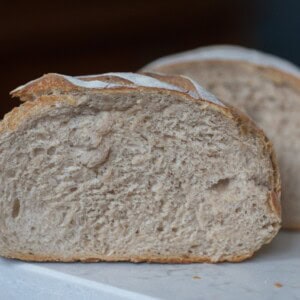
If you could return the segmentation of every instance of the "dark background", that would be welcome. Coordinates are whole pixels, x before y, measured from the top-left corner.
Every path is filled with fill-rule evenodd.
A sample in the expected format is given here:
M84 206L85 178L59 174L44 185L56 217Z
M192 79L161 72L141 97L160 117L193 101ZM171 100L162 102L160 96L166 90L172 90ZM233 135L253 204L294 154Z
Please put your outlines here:
M45 73L54 72L71 75L94 74L112 71L134 71L155 58L172 53L210 44L229 43L238 44L263 50L287 58L300 66L300 0L294 0L226 0L197 0L173 1L169 0L135 1L55 1L28 1L17 3L1 0L0 13L0 80L1 84L0 93L1 108L0 117L14 106L18 105L18 101L10 99L9 91L21 84L38 77Z

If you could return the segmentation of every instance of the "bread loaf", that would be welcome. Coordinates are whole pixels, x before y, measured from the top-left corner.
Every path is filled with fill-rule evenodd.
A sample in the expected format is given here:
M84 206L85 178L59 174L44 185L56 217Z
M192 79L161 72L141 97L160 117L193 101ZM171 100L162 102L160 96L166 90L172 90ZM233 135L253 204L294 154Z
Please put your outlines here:
M280 182L274 154L270 143L262 132L246 117L235 110L225 106L217 99L192 81L183 77L135 74L129 73L111 73L77 78L55 74L48 74L13 91L12 95L26 102L9 113L0 124L0 256L35 261L106 261L159 262L166 263L240 261L249 257L264 244L270 242L280 228Z
M283 227L290 229L300 229L300 107L300 71L298 67L280 58L253 50L235 46L212 46L201 48L159 59L144 68L146 70L170 74L183 74L191 77L217 96L227 103L236 106L252 118L266 133L273 143L279 160L282 182L282 191Z

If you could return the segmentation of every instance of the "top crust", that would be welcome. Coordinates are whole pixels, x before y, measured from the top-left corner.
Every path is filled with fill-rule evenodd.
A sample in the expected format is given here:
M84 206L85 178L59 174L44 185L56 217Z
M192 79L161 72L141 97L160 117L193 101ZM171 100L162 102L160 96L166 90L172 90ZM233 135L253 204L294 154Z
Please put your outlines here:
M168 65L179 63L203 60L217 60L242 61L261 66L269 67L281 70L283 72L288 73L300 78L300 68L284 59L252 49L250 49L238 46L228 45L218 45L212 46L202 47L192 50L168 56L160 58L149 64L144 67L143 70L149 70L154 69Z
M176 80L173 76L160 76L149 73L142 74L128 73L108 73L104 74L75 77L53 73L50 73L17 88L10 93L14 97L19 97L21 101L28 101L33 100L37 97L43 95L50 95L56 93L63 93L92 90L94 91L106 89L127 88L134 88L138 87L164 89L167 90L180 92L189 94L192 98L205 100L219 105L224 106L224 104L216 98L216 97L205 90L194 81L184 76L176 76Z

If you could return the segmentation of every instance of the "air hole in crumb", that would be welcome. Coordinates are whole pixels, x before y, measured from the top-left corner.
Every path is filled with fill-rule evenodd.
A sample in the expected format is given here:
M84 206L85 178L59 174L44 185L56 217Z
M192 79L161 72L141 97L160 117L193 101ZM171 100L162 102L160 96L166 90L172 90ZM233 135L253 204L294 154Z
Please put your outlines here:
M16 199L13 204L12 215L13 218L17 218L19 214L20 208L20 201L17 199Z
M269 228L270 224L266 224L261 227L264 229L265 229Z
M77 187L72 187L74 188L70 188L70 191L71 193L77 191Z
M141 134L141 138L145 140L146 141L148 141L147 137L145 137L145 136Z
M139 230L137 230L136 229L135 234L139 234Z
M192 245L191 248L197 248L199 246L197 245Z
M188 250L188 253L192 253L193 251L192 250Z
M56 148L54 147L49 147L51 148L47 149L47 155L51 155L55 154L56 150Z
M157 231L162 232L163 231L163 227L161 226L160 225L157 229Z
M31 231L35 231L36 228L33 226L30 228Z
M175 226L173 229L172 227L172 232L177 232L177 228Z
M243 246L243 243L240 243L236 246L241 247Z
M236 208L235 211L235 213L237 213L241 212L241 208Z
M42 148L35 148L33 151L33 155L36 156L37 156L44 153L44 149Z
M216 183L211 186L210 189L216 190L217 192L221 192L225 190L228 186L230 182L230 178L223 178L225 179L221 179Z
M95 230L99 230L101 227L100 223L99 225L98 223L95 227Z

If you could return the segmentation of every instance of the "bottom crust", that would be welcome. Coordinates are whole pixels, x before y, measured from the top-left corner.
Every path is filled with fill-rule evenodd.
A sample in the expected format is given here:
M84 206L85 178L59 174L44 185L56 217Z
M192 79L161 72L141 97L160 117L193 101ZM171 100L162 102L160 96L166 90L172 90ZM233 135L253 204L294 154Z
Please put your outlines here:
M92 256L88 257L73 257L67 258L51 256L36 255L30 254L20 254L2 255L6 258L26 261L37 262L87 262L85 263L94 262L121 262L144 263L142 262L151 263L179 264L198 263L207 263L230 262L240 262L244 260L253 256L253 252L245 255L235 256L229 257L229 256L218 258L220 259L215 260L209 257L198 257L200 256L192 257L175 257L177 256L169 257L141 256L129 257L108 256L104 256L94 257Z

